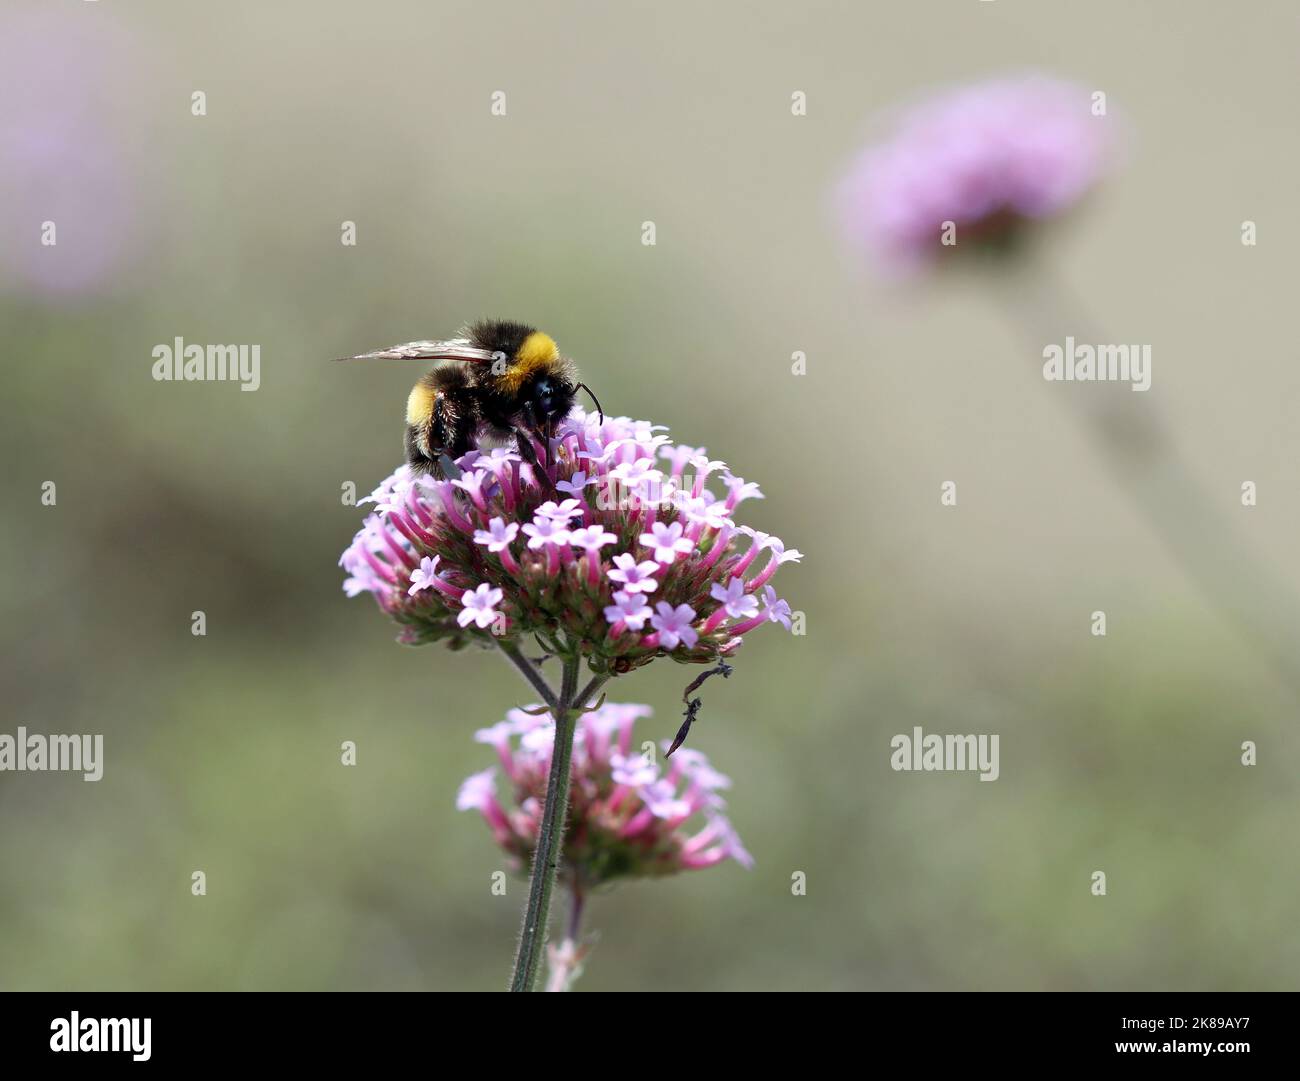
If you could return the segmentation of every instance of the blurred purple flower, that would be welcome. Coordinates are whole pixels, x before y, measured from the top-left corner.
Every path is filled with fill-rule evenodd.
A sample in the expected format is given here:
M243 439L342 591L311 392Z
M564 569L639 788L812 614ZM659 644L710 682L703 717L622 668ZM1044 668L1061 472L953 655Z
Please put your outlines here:
M111 132L133 64L131 43L104 14L78 4L0 17L0 165L4 178L4 198L0 202L0 292L67 298L107 291L129 255L136 216L135 185L121 141ZM53 222L55 244L48 244L45 222Z
M1059 215L1078 202L1106 171L1114 146L1111 119L1093 114L1090 93L1081 87L1039 75L998 80L950 91L900 112L889 136L860 155L840 189L840 205L851 239L869 252L882 272L896 275L923 268L949 249L942 242L945 222L955 223L957 251L973 240L1002 243L1014 236L1022 224Z
M560 872L570 887L585 891L618 878L656 876L711 866L729 858L748 868L754 863L722 812L726 803L716 791L731 784L697 750L673 759L666 769L648 757L631 753L633 723L652 711L645 705L608 703L582 716L573 747L571 795ZM505 721L481 731L475 738L495 748L510 789L509 800L499 801L494 784L495 766L471 776L463 783L456 803L459 810L479 810L492 831L494 839L523 870L529 865L536 841L541 806L546 790L552 748L553 722L548 714L535 715L514 709Z

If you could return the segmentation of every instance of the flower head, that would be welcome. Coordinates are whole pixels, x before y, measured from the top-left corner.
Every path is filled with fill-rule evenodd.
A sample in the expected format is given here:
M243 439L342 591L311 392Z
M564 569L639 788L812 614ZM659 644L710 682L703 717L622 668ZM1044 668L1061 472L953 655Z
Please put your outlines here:
M507 448L494 448L488 452L480 454L475 460L474 464L476 468L486 470L498 476L502 475L507 472L511 463L521 461L520 455L514 450Z
M598 525L597 526L585 527L571 531L569 538L570 545L581 548L588 552L599 552L601 548L617 542L618 537Z
M861 154L840 189L841 207L854 240L869 249L884 272L905 272L930 263L944 252L976 246L979 241L1002 246L1020 232L1022 224L1058 216L1079 201L1107 169L1112 152L1112 121L1093 113L1086 89L1052 79L1033 76L983 83L948 92L904 111L896 117L890 136Z
M746 593L744 579L734 578L726 587L716 583L711 587L711 596L720 602L727 615L736 619L744 619L756 613L758 609L758 602L756 598Z
M494 517L490 521L486 530L481 529L475 530L474 537L475 543L485 545L489 552L498 553L509 547L510 543L514 540L519 531L519 525L513 522L507 523L500 517Z
M611 624L621 622L634 631L640 631L652 614L652 610L645 601L643 594L634 592L620 592L613 594L613 604L605 607L604 612L606 618Z
M763 615L767 620L781 624L786 630L790 630L792 625L791 619L792 613L788 602L778 598L773 588L769 585L764 587L764 602Z
M651 624L657 632L661 645L670 650L675 649L680 642L684 642L688 648L694 647L698 634L691 624L697 613L688 605L682 604L675 607L665 602L657 602L655 614L651 616Z
M473 591L465 591L462 597L462 609L458 616L458 623L463 627L474 621L480 629L489 627L499 618L495 608L502 602L503 594L502 589L495 589L486 583L482 583Z
M581 717L573 748L570 801L560 874L573 886L586 890L620 878L656 876L712 866L730 857L748 868L753 863L723 812L726 803L717 792L731 783L700 752L681 753L663 766L651 756L632 753L634 721L651 713L647 706L609 703ZM520 871L530 865L548 778L554 726L549 714L533 715L514 710L506 720L479 734L496 747L510 788L508 800L498 800L495 767L473 775L463 783L457 801L458 809L480 811L497 841Z
M568 480L557 481L556 486L559 491L579 496L592 481L584 471L575 471Z
M402 628L401 640L413 644L442 641L453 647L537 639L577 649L594 672L620 675L663 655L682 662L710 664L734 653L747 632L770 620L757 617L757 596L782 563L797 557L775 539L742 526L733 519L742 496L754 497L758 487L733 476L722 462L707 460L699 447L674 448L658 427L643 421L590 415L577 407L557 428L549 467L522 462L514 452L470 452L457 463L464 474L446 482L400 466L368 499L375 507L341 559L347 594L369 593ZM628 480L648 486L658 479L679 489L679 499L620 498Z
M562 525L566 524L575 516L581 513L582 503L577 499L572 498L564 500L558 504L554 501L547 501L536 508L535 515L536 519L549 519Z
M458 792L456 806L458 810L482 809L486 805L495 801L495 767L488 768L465 779Z
M570 532L566 527L562 518L553 517L539 512L533 521L523 526L523 533L529 537L528 548L539 549L548 544L565 545L569 543Z
M436 570L440 557L423 557L419 567L412 571L408 595L413 595L434 586L437 576Z
M675 562L679 555L686 554L693 550L694 546L690 539L683 536L684 528L681 522L675 521L668 524L657 522L652 525L650 532L641 535L639 543L652 550L654 560L659 563L668 564Z
M627 552L614 557L614 568L608 572L609 580L619 583L625 591L651 593L657 588L658 582L655 576L660 570L659 564L650 560L638 562L635 556Z

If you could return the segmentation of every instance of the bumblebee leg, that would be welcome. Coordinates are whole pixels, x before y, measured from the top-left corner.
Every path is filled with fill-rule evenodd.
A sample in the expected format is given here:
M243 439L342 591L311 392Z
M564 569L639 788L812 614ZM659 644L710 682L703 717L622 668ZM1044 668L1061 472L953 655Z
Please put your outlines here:
M544 487L556 492L555 485L551 478L548 470L542 467L538 459L532 438L527 428L523 426L511 426L510 430L514 433L518 451L522 459L532 467L535 474Z
M453 428L448 429L446 442L443 447L444 452L454 461L469 452L474 446L473 434L474 430L474 423L461 416Z
M540 468L533 442L527 430L521 426L511 426L515 438L518 452L523 460L532 466L536 470Z
M434 403L428 441L433 473L441 479L455 479L447 477L449 472L443 464L444 459L452 463L472 449L474 432L477 425L477 416L472 399L455 391L439 393Z

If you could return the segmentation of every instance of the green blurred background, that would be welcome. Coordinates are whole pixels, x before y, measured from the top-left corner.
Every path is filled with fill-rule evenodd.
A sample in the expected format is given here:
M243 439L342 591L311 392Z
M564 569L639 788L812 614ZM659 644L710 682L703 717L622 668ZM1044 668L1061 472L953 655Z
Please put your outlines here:
M609 411L653 419L764 487L746 519L806 553L778 582L809 633L756 632L729 682L709 684L693 743L734 779L729 811L757 862L618 889L589 908L600 937L581 990L1294 988L1300 959L1296 700L1182 573L1070 418L1070 404L978 273L901 294L875 288L838 236L828 193L882 108L936 85L1034 68L1104 90L1129 129L1128 163L1049 248L1056 271L1120 339L1154 343L1154 399L1204 482L1239 519L1251 552L1295 587L1297 358L1293 335L1298 15L1290 3L589 3L8 3L1 21L0 318L5 326L3 730L105 734L106 776L0 773L0 987L11 989L502 989L525 890L488 891L501 861L481 821L453 809L458 781L491 761L471 733L529 696L493 655L404 648L368 599L346 600L336 562L362 515L339 500L344 481L366 492L397 463L410 365L330 366L328 358L504 316L545 327L582 366ZM1001 778L891 772L889 740L912 729L1001 734ZM263 386L154 383L150 349L179 335L194 343L260 343ZM615 686L618 697L655 706L646 739L671 735L688 669L661 662ZM1237 508L1240 480L1259 483L1260 506ZM959 481L959 507L939 507L939 482ZM1108 611L1108 637L1087 633L1094 608ZM1239 244L1241 220L1259 222L1258 247ZM57 247L38 245L43 220L58 222ZM358 742L358 766L339 765L343 739ZM1242 740L1258 742L1259 765L1240 765ZM792 91L808 93L808 116L790 115ZM1089 894L1096 869L1108 872L1108 897ZM207 897L190 896L195 869L207 872ZM340 244L341 222L357 222L357 246ZM808 354L808 375L789 374L794 350ZM190 612L202 609L209 633L191 636ZM57 482L57 507L40 505L45 480Z

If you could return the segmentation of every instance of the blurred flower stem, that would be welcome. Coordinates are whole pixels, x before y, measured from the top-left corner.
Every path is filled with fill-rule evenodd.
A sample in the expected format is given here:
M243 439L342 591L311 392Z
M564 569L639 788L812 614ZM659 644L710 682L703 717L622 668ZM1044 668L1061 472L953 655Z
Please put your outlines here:
M546 795L533 859L527 905L523 919L511 987L515 993L536 990L541 968L552 895L559 865L568 805L572 756L577 719L591 694L605 681L599 675L589 683L580 700L577 689L580 656L575 652L565 657L560 692L555 695L540 673L517 649L503 644L501 649L552 708L555 730Z
M1076 415L1121 484L1185 571L1215 606L1232 616L1295 693L1300 693L1300 603L1290 585L1268 571L1260 558L1250 553L1224 511L1210 498L1179 450L1149 393L1134 393L1126 382L1080 384L1072 404ZM1024 249L1016 260L1002 260L993 276L1005 310L1037 350L1063 342L1065 334L1095 346L1115 340L1104 335L1043 259Z
M566 936L560 944L549 948L549 972L546 992L568 992L581 973L587 950L580 944L582 916L585 904L585 894L580 886L575 884L572 891L569 923Z

